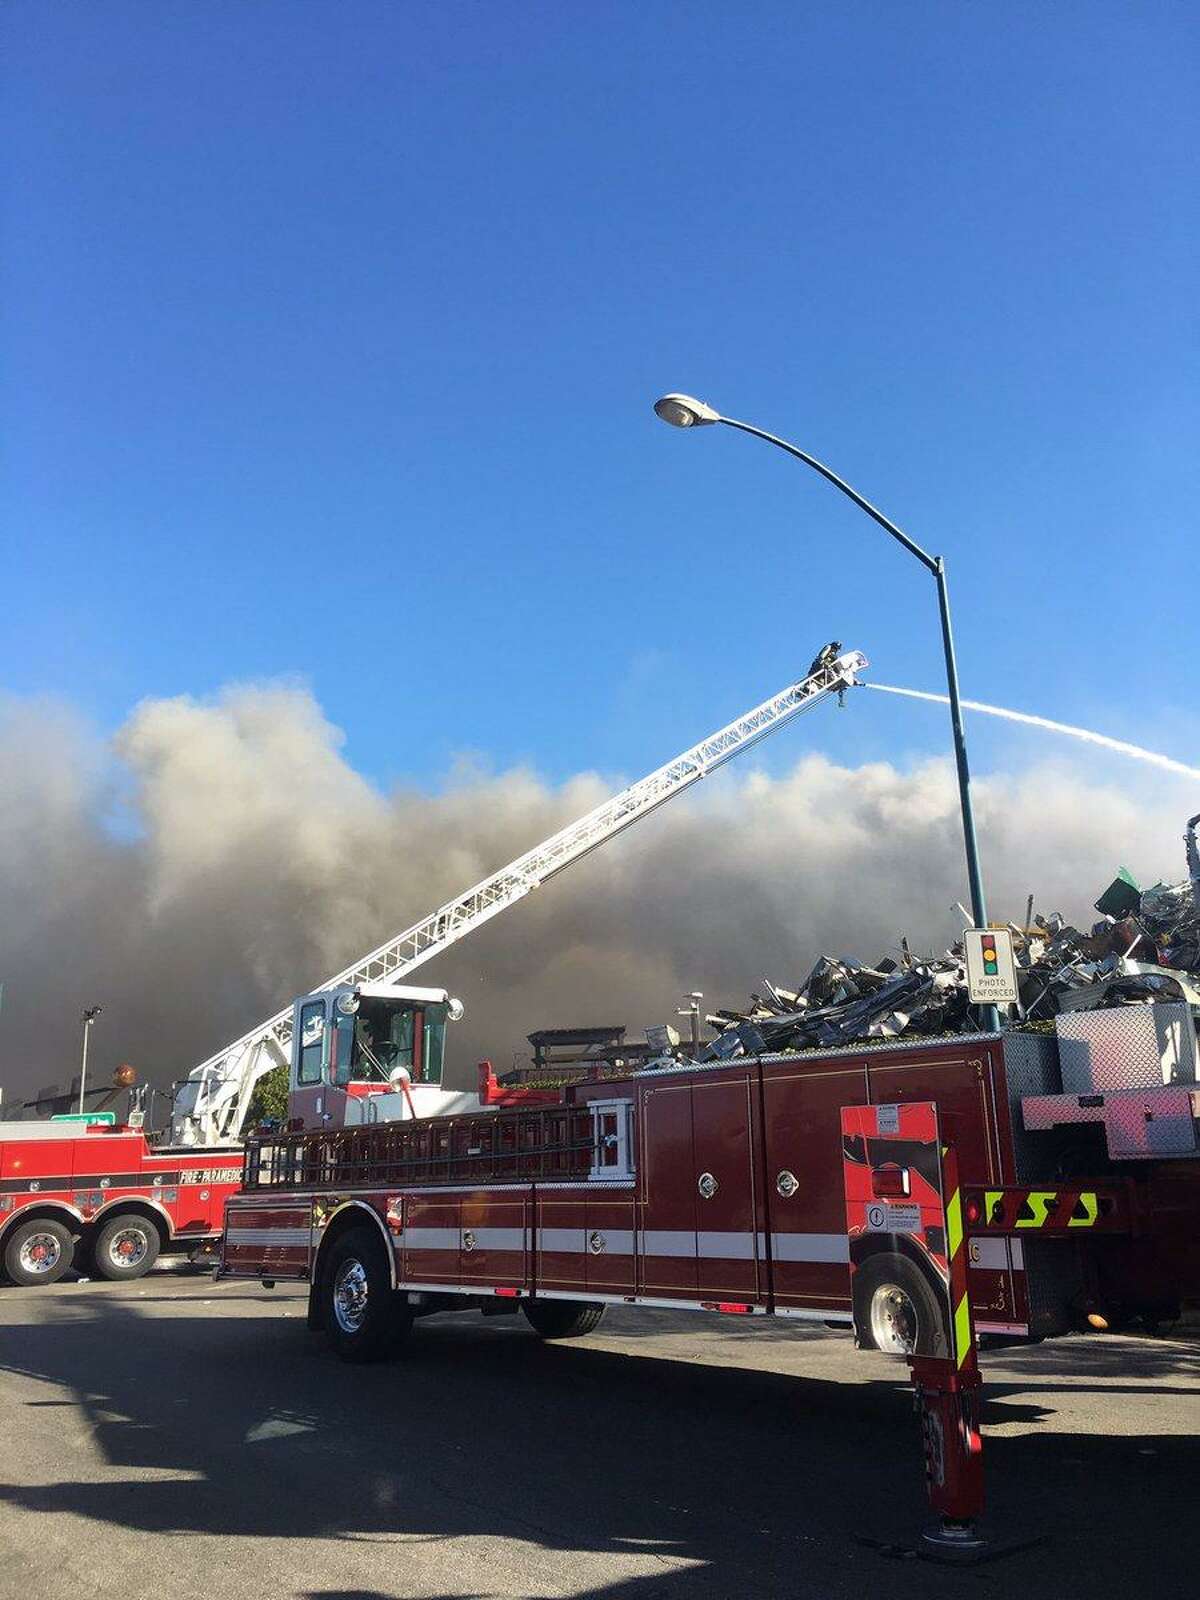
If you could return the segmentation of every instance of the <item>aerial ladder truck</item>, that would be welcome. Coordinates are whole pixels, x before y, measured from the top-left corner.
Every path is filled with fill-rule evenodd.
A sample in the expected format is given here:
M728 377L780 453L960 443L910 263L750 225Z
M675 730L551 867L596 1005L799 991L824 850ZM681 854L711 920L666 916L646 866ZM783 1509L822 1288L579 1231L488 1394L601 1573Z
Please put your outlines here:
M1200 1298L1200 1095L1195 1018L1185 1002L1059 1014L1053 1036L1013 1028L940 1037L877 1038L829 1048L771 1055L748 1028L729 1030L730 1050L679 1052L636 1069L566 1083L540 1102L426 1101L435 1114L420 1114L421 1077L447 1001L443 991L377 987L373 969L356 969L294 1007L288 1124L248 1138L243 1186L228 1202L217 1276L308 1285L308 1320L348 1362L383 1359L407 1341L419 1319L449 1311L522 1314L535 1335L558 1341L592 1332L610 1304L846 1327L860 1346L907 1359L915 1389L933 1523L916 1548L937 1560L970 1561L990 1553L978 1523L983 1497L979 1339L1014 1343L1136 1320L1157 1326ZM733 751L720 735L483 885L483 910L524 893L569 851L571 859ZM393 974L422 954L417 929L374 955ZM355 1097L356 1050L391 1081ZM852 676L843 658L815 688L827 693ZM435 941L453 924L453 905L430 920ZM1189 823L1189 869L1200 884L1194 832ZM767 724L742 727L735 747Z
M152 1142L136 1112L125 1121L0 1123L0 1268L21 1284L51 1283L76 1264L110 1278L138 1278L165 1249L204 1257L220 1237L225 1200L237 1190L242 1168L241 1138L255 1086L272 1068L290 1067L293 1114L300 1126L331 1128L492 1108L522 1099L484 1081L481 1095L441 1085L446 1024L461 1015L461 1007L444 989L407 985L411 973L597 848L795 718L854 685L867 660L860 652L825 647L805 675L392 938L204 1060L176 1087L167 1141Z

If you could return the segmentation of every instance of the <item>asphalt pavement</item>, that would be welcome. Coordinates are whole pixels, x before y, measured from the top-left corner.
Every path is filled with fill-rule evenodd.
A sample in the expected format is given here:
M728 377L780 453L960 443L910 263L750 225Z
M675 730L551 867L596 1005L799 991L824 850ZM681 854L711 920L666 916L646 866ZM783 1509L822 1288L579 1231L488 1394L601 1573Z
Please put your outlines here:
M985 1359L988 1522L1004 1553L970 1572L933 1567L909 1554L925 1515L919 1435L903 1363L856 1351L840 1332L706 1315L615 1310L589 1339L546 1346L518 1318L442 1317L422 1322L401 1358L383 1367L345 1367L305 1327L302 1295L171 1270L134 1284L65 1283L41 1290L0 1289L0 1596L22 1600L137 1599L448 1600L466 1597L597 1600L979 1595L1057 1600L1149 1593L1157 1600L1195 1594L1200 1571L1195 1495L1200 1478L1200 1342L1092 1335L992 1353Z

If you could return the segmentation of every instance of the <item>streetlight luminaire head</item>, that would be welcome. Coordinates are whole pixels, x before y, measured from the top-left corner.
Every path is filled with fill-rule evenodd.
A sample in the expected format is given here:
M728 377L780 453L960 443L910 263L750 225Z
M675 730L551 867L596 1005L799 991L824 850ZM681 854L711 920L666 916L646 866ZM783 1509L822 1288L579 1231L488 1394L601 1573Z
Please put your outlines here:
M688 395L673 393L660 398L654 405L655 412L664 421L674 426L683 428L716 423L721 420L719 413L707 404Z

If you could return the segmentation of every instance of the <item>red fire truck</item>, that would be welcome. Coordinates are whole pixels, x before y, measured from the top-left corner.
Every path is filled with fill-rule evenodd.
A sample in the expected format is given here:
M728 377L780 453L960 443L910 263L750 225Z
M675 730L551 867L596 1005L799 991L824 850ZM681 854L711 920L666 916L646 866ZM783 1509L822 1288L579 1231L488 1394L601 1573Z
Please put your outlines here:
M141 1128L99 1120L0 1123L0 1262L8 1279L19 1285L49 1284L59 1279L72 1267L112 1280L140 1278L163 1252L187 1253L198 1259L212 1252L221 1230L225 1200L240 1186L242 1147L154 1151Z
M909 1357L922 1401L930 1487L945 1547L971 1550L980 1483L975 1334L1022 1340L1137 1317L1156 1323L1200 1291L1200 1176L1194 1055L1156 1051L1158 1012L1180 1010L1194 1048L1194 1024L1185 1006L1094 1013L1091 1042L1012 1032L715 1062L663 1064L614 1080L568 1084L553 1104L502 1107L479 1114L339 1126L337 1077L309 1020L310 1071L326 1088L284 1134L249 1140L243 1190L229 1201L219 1274L309 1283L309 1326L324 1329L343 1358L360 1361L385 1355L425 1314L476 1307L489 1315L520 1311L542 1338L574 1337L596 1327L607 1303L682 1308L706 1313L807 1319L853 1327L858 1343ZM356 999L330 994L327 1041Z

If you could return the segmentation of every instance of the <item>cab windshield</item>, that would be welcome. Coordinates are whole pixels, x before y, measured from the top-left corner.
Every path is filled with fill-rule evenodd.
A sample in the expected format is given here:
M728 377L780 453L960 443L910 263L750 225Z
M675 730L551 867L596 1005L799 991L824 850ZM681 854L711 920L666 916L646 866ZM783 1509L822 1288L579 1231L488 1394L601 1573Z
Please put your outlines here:
M342 1081L386 1083L397 1068L405 1069L414 1083L440 1083L443 1069L445 1023L447 1010L446 1004L416 1005L409 1001L362 997L356 1015L339 1019L338 1078Z

